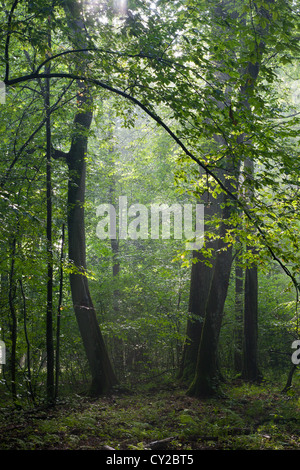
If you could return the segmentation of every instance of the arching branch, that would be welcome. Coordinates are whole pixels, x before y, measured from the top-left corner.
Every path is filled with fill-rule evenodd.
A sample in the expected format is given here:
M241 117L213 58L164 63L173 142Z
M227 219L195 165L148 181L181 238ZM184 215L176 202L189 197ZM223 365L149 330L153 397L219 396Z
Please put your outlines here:
M276 255L273 249L267 241L267 235L256 220L253 217L250 211L236 195L228 189L224 183L220 179L207 165L193 154L185 145L181 140L158 115L139 100L126 92L93 78L67 73L35 73L4 81L7 86L14 85L27 81L43 78L64 78L83 81L101 88L118 95L130 101L141 109L166 131L184 152L193 161L206 172L206 174L212 177L218 185L229 197L233 201L240 207L250 222L255 226L271 256L272 259L278 263L285 273L291 280L296 290L298 301L299 285L296 279L284 263Z

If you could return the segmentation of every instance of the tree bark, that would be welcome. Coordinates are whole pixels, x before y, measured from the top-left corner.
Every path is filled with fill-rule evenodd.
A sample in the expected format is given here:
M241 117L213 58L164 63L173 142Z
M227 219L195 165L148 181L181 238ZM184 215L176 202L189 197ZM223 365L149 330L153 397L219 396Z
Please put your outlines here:
M64 254L65 232L65 226L63 223L62 230L61 245L60 264L60 268L59 291L59 296L57 309L56 336L56 346L55 369L55 399L57 399L58 395L59 382L60 366L60 342L61 320L61 310L63 295L63 264Z
M46 317L46 339L47 361L47 399L50 404L54 401L54 354L53 331L53 258L52 235L52 174L51 167L52 163L51 158L52 152L51 129L50 89L50 80L46 77L45 84L44 102L46 114L46 146L47 150L46 161L46 225L47 247L47 294ZM50 49L51 47L51 33L49 29L48 36L48 43ZM45 68L45 73L50 73L50 66Z
M196 371L194 380L188 391L189 394L200 397L206 397L214 395L218 390L218 370L217 359L219 336L221 326L224 304L226 299L232 261L232 249L225 247L223 239L226 233L226 228L225 223L221 224L220 236L221 238L216 258L216 262L212 278L208 297L205 310L205 318L201 334L201 339L199 347ZM254 64L248 63L246 69L243 73L251 75L251 79L241 88L240 93L245 107L249 107L248 100L249 92L253 87L259 72L259 61ZM227 157L227 169L230 174L234 175L237 183L240 169L240 160L235 162L233 156L229 154ZM227 1L219 3L214 12L215 16L221 18L227 9ZM228 220L231 214L231 208L226 206L223 210L223 221ZM257 59L260 59L264 46L264 42L260 41L257 53ZM231 11L230 16L237 18L239 12ZM243 136L239 136L238 142L243 141ZM231 112L230 100L228 100L229 109ZM226 78L221 75L220 80ZM234 119L230 116L234 124ZM226 195L225 202L228 198Z
M12 238L11 260L9 280L9 288L8 297L11 319L11 351L10 360L11 382L11 388L13 400L16 404L17 399L16 376L16 356L17 334L17 317L15 305L16 288L15 271L16 244L16 238Z
M72 267L70 275L70 283L74 310L91 372L92 380L90 393L94 395L100 395L109 391L117 382L107 351L105 343L98 323L95 309L90 294L86 269L86 248L84 212L86 180L86 162L88 135L92 120L92 98L86 85L79 81L79 91L77 96L78 110L74 120L74 131L70 151L65 155L68 167L68 239L69 261ZM84 46L86 41L86 32L81 13L81 4L68 0L65 5L65 9L70 28L71 39L76 46ZM84 56L76 65L80 73L84 73L87 66L87 60ZM55 152L58 157L62 157L62 152Z
M215 261L214 257L210 260L211 265L205 264L205 256L199 251L193 251L193 259L197 262L193 262L191 270L191 277L189 301L189 313L192 317L187 320L186 339L183 351L183 355L178 378L189 384L191 383L194 378L196 368L198 352L202 330L205 314L205 309L207 301L210 284L213 273ZM208 197L206 197L204 213L205 215L205 224L208 220L216 211L216 205L218 204L216 200L208 202ZM212 248L214 253L218 244L214 241L207 240L206 244L206 248Z
M244 331L243 354L243 367L242 376L244 380L254 382L260 382L262 379L262 375L259 369L258 362L258 272L257 265L253 264L246 267L244 294ZM253 162L248 160L244 163L248 173L248 178L254 179L254 166ZM251 188L248 192L247 196L252 199L254 195L254 190ZM255 250L251 247L247 247L248 252L255 254Z
M292 383L293 375L297 368L297 365L295 364L293 364L288 375L287 381L285 386L281 392L281 393L285 393L289 391L291 389L292 385Z
M243 283L244 275L244 268L240 265L239 260L240 257L237 251L235 259L235 318L234 337L234 341L233 348L234 346L233 358L234 368L237 373L240 374L242 373L243 342L243 303L244 281Z
M69 250L69 260L73 267L73 271L70 275L70 281L74 310L92 374L92 380L91 393L97 395L108 392L117 381L110 362L102 335L98 323L95 311L90 294L86 272L86 250L85 233L84 212L86 176L87 132L90 127L92 119L92 110L85 110L76 115L74 122L75 126L75 133L70 150L67 156L67 161L69 172L68 197L68 228ZM81 104L86 106L88 89L82 89L80 95Z
M258 306L257 295L258 289L257 266L246 268L245 281L245 296L244 319L244 343L243 366L243 371L242 376L244 380L255 382L260 382L262 378L258 365L258 350L257 346L258 336Z
M213 268L204 264L200 252L195 252L192 258L197 260L192 266L191 277L189 307L189 313L192 317L187 321L186 336L187 338L185 342L181 368L179 376L180 379L187 383L191 383L194 377L196 366L198 350L200 341L205 313L205 307Z
M224 240L226 232L225 224L221 224L220 237L213 275L211 281L205 309L205 317L202 329L201 339L198 352L196 370L194 379L188 391L189 395L200 397L208 397L216 394L218 387L218 346L224 307L228 289L232 260L232 247L226 247ZM228 221L230 208L227 205L223 210L223 219Z

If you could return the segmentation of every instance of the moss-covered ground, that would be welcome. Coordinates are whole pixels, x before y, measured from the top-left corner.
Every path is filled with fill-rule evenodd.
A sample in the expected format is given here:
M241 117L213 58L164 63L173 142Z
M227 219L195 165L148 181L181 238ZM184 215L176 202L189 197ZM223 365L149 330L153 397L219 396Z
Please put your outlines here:
M41 407L17 410L10 405L2 404L0 419L0 450L102 450L108 447L118 450L144 450L156 448L174 450L300 450L300 409L299 386L288 393L283 394L272 385L265 384L258 386L236 383L226 387L224 397L205 400L201 400L187 396L185 391L178 384L170 383L154 384L125 391L117 391L110 396L92 399L79 394L59 401L53 408Z

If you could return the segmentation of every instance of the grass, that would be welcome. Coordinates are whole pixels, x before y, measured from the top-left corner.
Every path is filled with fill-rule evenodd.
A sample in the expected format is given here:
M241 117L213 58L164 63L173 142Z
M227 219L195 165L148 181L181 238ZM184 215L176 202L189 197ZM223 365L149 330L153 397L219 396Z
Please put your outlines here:
M300 412L299 386L291 393L283 395L273 387L237 384L229 386L224 398L203 400L188 397L183 389L173 382L159 386L153 383L152 387L135 389L131 392L119 393L95 400L78 395L60 402L55 407L48 409L35 409L18 411L9 407L2 407L0 419L0 450L87 450L91 449L100 450L108 446L118 450L145 450L154 445L152 441L167 441L160 443L163 450L195 450L200 449L223 450L298 450L300 446L299 426Z

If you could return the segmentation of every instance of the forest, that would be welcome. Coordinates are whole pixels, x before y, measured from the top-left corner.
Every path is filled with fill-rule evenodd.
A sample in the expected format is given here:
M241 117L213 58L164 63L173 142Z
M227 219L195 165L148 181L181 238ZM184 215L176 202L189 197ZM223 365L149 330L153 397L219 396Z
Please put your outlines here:
M194 464L198 450L290 451L300 449L300 318L299 314L300 274L300 151L299 140L300 116L300 4L298 0L1 0L0 24L0 233L0 451L97 450L108 456L105 463L139 466L151 455L151 464Z

